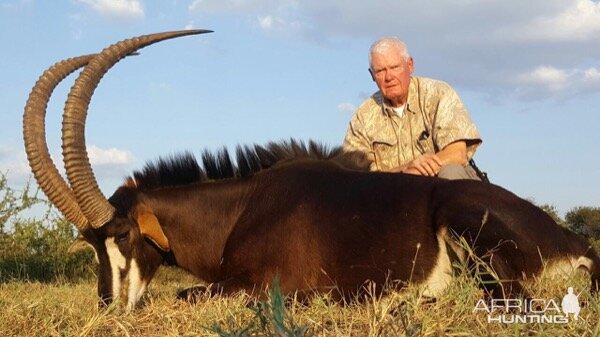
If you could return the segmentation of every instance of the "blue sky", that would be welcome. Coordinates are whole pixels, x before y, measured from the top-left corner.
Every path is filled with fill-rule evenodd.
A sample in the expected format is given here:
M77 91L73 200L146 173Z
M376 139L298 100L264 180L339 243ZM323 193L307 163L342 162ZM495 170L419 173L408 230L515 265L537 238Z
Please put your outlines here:
M576 206L600 206L600 160L598 154L600 115L600 3L589 0L440 0L436 1L276 0L178 0L166 1L104 0L37 1L33 0L0 0L0 44L3 50L0 65L0 171L7 174L10 185L19 189L30 175L23 148L21 132L22 111L30 89L43 70L60 59L96 52L118 40L149 33L190 28L214 29L212 34L181 38L144 48L140 55L122 60L105 76L92 99L86 131L87 146L100 187L109 196L128 173L156 157L188 150L198 154L203 150L287 139L316 140L333 146L341 143L353 110L376 89L367 72L367 49L377 37L395 35L405 40L415 61L415 75L445 80L456 88L482 133L484 142L476 154L477 163L488 172L493 182L538 203L554 204L562 214ZM57 88L48 108L47 127L49 148L58 165L62 166L59 135L62 107L75 76L70 76Z

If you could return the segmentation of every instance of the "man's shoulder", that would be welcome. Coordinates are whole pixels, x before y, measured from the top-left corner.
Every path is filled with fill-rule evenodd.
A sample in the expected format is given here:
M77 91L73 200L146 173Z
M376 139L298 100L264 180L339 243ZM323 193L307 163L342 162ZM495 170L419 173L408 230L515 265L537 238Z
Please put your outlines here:
M371 114L375 112L380 112L382 108L383 97L380 91L374 93L360 104L355 113L357 115Z
M418 89L419 92L428 91L438 91L453 90L451 86L446 82L441 80L425 77L411 77L411 85Z
M456 92L447 82L435 79L424 77L412 77L409 89L408 100L408 105L413 107L417 104L421 106L436 106L441 99L449 99L454 100L458 99Z

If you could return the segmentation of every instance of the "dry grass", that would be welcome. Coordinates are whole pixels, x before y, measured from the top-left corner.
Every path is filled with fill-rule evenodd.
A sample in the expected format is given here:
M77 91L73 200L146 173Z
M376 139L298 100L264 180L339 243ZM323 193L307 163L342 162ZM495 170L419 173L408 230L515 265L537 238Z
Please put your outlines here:
M474 279L468 276L459 276L436 302L423 298L420 287L410 286L405 290L382 297L366 296L365 303L345 306L329 302L327 296L316 296L308 306L293 301L285 307L275 295L269 301L257 303L242 295L236 297L206 299L194 306L174 299L176 290L194 283L193 278L171 269L163 269L151 285L142 307L131 313L126 313L118 305L101 312L96 309L95 283L89 282L71 284L11 282L0 284L0 336L254 336L288 336L292 335L337 336L594 336L600 335L598 319L600 312L600 298L591 296L587 290L589 277L579 274L566 280L534 280L530 292L537 298L554 299L559 303L569 285L581 292L580 301L585 303L581 313L584 322L561 324L535 323L508 324L488 323L486 314L472 310L484 293L476 287Z

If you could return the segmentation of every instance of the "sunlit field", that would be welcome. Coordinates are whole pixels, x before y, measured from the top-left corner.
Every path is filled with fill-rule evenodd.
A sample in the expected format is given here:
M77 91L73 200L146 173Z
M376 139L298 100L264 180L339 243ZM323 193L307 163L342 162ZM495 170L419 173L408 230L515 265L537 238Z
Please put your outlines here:
M568 285L583 293L578 296L582 307L579 320L574 322L572 315L567 323L508 323L488 322L488 312L475 309L479 300L484 299L484 293L476 285L476 279L460 273L442 296L434 300L423 297L418 286L412 285L401 291L377 297L365 294L359 303L344 305L329 301L327 296L317 296L308 304L297 303L291 296L284 299L276 291L263 301L252 300L243 294L233 297L204 298L194 305L175 299L177 289L193 285L194 279L178 270L163 267L151 285L142 303L134 312L126 313L120 305L114 305L105 310L98 310L94 280L71 283L64 281L45 283L16 281L0 284L0 335L5 336L246 336L536 336L598 336L600 332L599 322L600 304L598 297L589 295L588 277L582 273L565 280L537 280L530 290L533 298L544 299L543 304L556 303L559 307ZM551 308L538 315L563 315ZM519 314L514 308L506 317ZM497 316L503 312L496 311L492 314ZM544 308L538 307L536 312L542 312Z

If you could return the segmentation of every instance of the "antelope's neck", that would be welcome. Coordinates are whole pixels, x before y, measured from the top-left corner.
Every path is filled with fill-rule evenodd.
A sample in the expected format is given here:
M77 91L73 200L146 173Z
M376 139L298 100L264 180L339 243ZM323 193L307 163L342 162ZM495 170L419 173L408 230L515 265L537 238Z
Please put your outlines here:
M246 208L252 189L250 185L246 182L232 180L198 184L188 186L163 189L149 193L145 197L144 203L151 207L157 217L168 240L177 265L205 281L214 282L218 280L223 252L229 236L242 213Z

